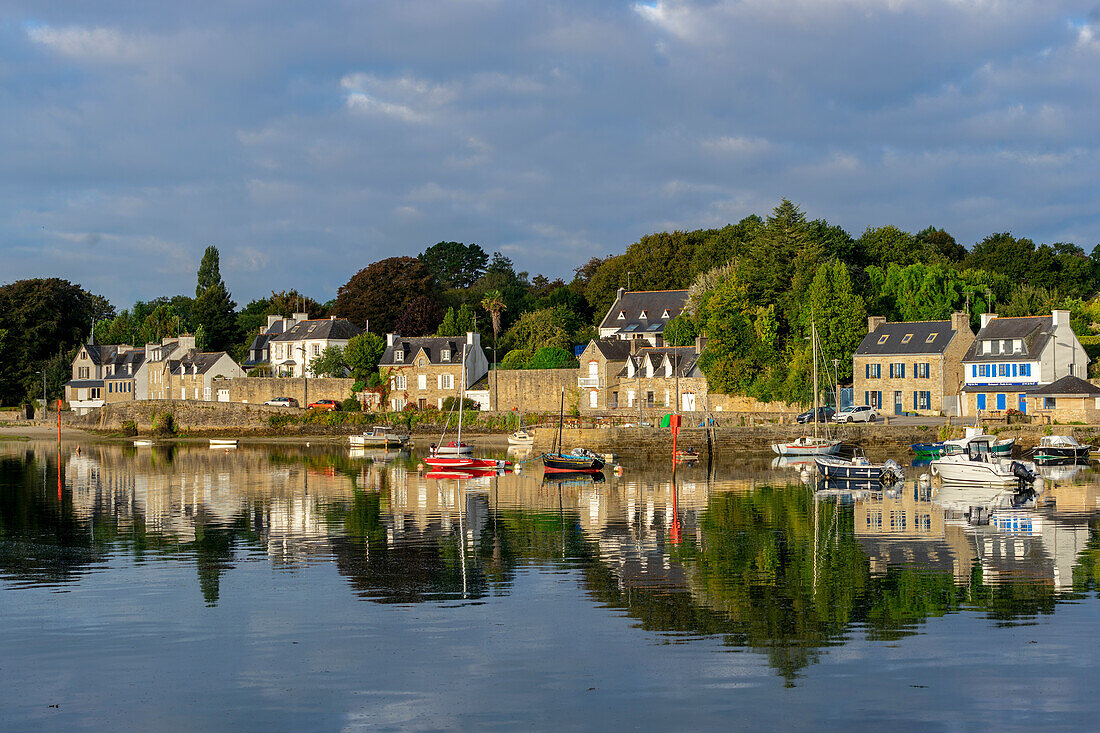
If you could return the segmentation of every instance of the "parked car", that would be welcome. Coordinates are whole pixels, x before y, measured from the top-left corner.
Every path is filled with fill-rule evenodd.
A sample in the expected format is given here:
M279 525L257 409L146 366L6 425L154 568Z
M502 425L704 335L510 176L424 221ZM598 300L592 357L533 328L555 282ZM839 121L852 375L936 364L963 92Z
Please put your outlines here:
M874 422L878 416L874 409L866 405L854 406L848 409L835 414L832 419L838 423L863 422Z
M835 410L831 407L818 407L816 410L816 420L813 409L800 414L796 417L797 423L802 424L813 422L827 422L832 419L835 414Z
M299 403L295 398L289 397L275 397L264 402L263 404L267 406L292 407L297 407Z
M308 405L308 409L318 409L330 411L335 411L340 409L340 404L334 400L328 399L322 399L311 403Z

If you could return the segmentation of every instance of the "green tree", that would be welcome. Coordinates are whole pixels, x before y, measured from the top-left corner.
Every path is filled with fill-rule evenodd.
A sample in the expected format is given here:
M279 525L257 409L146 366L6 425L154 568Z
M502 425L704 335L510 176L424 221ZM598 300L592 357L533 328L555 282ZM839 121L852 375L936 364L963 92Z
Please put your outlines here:
M533 356L533 350L521 348L509 351L500 361L500 368L505 369L524 369Z
M544 347L537 350L526 362L523 368L528 369L553 369L576 368L579 364L570 351L559 347Z
M371 374L377 370L378 364L385 350L385 341L381 336L367 331L350 338L344 350L344 360L349 369L351 377L357 380L366 380Z
M357 326L365 328L369 324L371 330L380 333L393 332L398 320L416 298L423 296L434 301L433 293L437 290L434 278L426 265L415 257L393 257L376 262L361 270L351 277L347 283L339 288L333 311L335 315L348 319ZM437 324L437 320L423 333L431 333Z
M310 372L313 377L343 377L348 371L344 356L344 351L341 347L333 345L325 348L320 355L310 362Z
M207 336L207 348L211 351L223 351L231 348L240 340L235 310L235 304L223 283L219 281L210 287L195 301L194 316L196 323L196 330L203 328Z
M419 257L437 281L445 288L470 288L486 271L489 257L478 244L467 245L456 242L440 242L424 250Z
M693 321L688 315L682 313L666 323L663 333L664 342L668 346L678 347L692 345L699 332Z
M405 336L415 337L429 335L435 331L440 321L440 307L437 301L425 294L412 300L400 316L395 324L395 332Z
M196 298L200 297L210 288L222 281L220 273L220 257L219 252L215 246L208 246L204 252L197 274Z
M457 311L452 307L448 309L436 333L437 336L461 336L476 330L474 314L470 307L464 304Z
M847 267L841 261L835 261L819 266L810 290L809 305L807 317L812 316L816 324L818 337L821 349L819 353L825 364L831 364L834 360L838 361L838 377L840 381L848 381L852 375L852 355L866 334L867 313L862 297L855 293Z
M541 347L555 346L567 349L571 346L570 334L567 328L568 313L565 309L558 307L524 313L502 338L502 347L508 349L527 349L533 353Z
M1012 282L1030 282L1031 271L1031 261L1035 251L1034 243L1029 239L1023 238L1017 239L1009 233L1005 232L990 235L974 246L966 260L967 267L973 269L981 269L1004 275Z
M958 243L953 236L941 228L935 228L930 226L920 232L916 236L918 242L924 251L936 253L943 261L954 264L962 262L968 254L964 246Z

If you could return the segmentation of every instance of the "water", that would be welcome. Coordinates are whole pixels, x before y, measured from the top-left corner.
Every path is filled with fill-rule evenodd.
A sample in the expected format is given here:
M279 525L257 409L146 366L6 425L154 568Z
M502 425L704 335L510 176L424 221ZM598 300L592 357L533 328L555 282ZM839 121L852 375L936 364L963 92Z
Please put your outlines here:
M975 526L931 500L931 492L912 480L895 496L816 501L796 469L771 467L770 457L748 455L671 473L665 463L627 466L623 477L544 481L538 471L462 482L421 478L414 458L356 455L338 447L248 446L228 453L194 445L172 449L76 444L0 443L0 721L5 729L380 729L835 728L1089 728L1100 708L1096 699L1100 477L1087 469L1055 481L1034 511L1001 512L989 526Z

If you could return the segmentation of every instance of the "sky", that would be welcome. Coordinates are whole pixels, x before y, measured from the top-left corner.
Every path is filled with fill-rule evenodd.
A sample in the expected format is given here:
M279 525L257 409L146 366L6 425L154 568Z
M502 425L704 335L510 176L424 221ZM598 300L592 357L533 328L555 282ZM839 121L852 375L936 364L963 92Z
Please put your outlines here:
M647 232L721 226L755 213L766 216L783 197L857 236L869 226L944 227L968 247L992 232L1008 231L1041 242L1070 241L1089 251L1100 239L1100 104L1100 4L1053 0L660 0L643 2L543 0L315 0L309 3L235 1L173 3L0 0L0 284L28 277L60 276L106 296L119 308L162 295L192 294L201 253L211 243L221 251L223 277L239 304L290 287L325 302L358 270L383 257L416 254L440 240L474 243L512 258L518 270L565 277L591 257L619 253Z

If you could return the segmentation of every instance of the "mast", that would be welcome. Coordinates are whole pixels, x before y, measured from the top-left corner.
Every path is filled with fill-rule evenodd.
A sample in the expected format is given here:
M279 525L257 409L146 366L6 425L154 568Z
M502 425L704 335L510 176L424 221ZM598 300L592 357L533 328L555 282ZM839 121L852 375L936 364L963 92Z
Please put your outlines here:
M559 430L557 438L556 451L558 454L562 453L562 431L564 408L564 388L561 393L561 404L559 414Z
M814 436L815 440L818 436L818 378L817 347L816 324L812 316L811 320L812 334L813 372L813 412ZM461 425L461 412L460 414L460 427Z
M465 395L466 354L467 356L466 345L464 343L463 348L462 364L460 380L461 388L460 392L459 415L457 434L457 448L460 453L462 443L461 439L462 429L463 406Z

